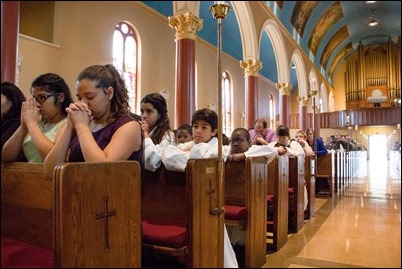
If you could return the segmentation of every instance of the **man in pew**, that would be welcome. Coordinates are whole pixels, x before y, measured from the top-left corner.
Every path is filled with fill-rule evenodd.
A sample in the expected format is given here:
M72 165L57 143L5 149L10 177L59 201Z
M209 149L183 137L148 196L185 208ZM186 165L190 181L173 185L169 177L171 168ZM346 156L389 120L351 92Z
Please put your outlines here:
M68 123L63 126L61 130L61 136L55 141L55 145L46 158L44 164L45 173L48 178L52 178L54 169L57 164L68 161L71 162L97 162L127 160L136 160L143 168L144 160L143 133L139 122L130 116L127 90L123 80L113 65L94 65L86 68L78 75L76 90L79 101L70 104L66 110L68 114Z
M298 142L289 140L289 130L287 126L280 125L276 131L276 134L278 138L278 142L272 142L267 145L251 145L246 151L242 152L241 151L235 152L231 152L228 157L229 160L243 160L248 157L252 157L265 156L270 158L268 163L272 160L275 155L279 156L282 155L287 154L291 156L298 157L299 155L306 156L303 149Z
M218 119L217 113L210 109L205 108L196 111L192 116L192 121L191 121L193 137L193 141L180 144L177 146L170 145L166 147L164 154L162 157L162 161L167 170L174 171L185 171L186 165L189 159L215 158L218 157L218 141L217 137ZM224 268L238 268L237 259L227 233L226 226L224 226ZM226 161L230 148L229 146L224 146L223 149L222 154L224 161Z

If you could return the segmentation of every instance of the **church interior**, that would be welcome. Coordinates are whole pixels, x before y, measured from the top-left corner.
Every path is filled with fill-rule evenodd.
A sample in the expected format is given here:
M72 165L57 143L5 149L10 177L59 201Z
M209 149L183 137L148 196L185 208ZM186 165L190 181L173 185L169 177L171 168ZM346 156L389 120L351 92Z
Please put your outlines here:
M289 126L291 138L298 130L310 128L325 142L336 132L357 144L360 150L339 159L345 161L345 175L333 159L328 177L329 191L311 196L315 203L314 214L302 221L302 229L286 235L287 243L272 251L267 249L264 261L257 267L269 268L401 268L401 172L400 168L401 116L401 2L395 1L88 1L2 1L2 81L15 82L26 96L30 95L31 81L40 74L53 72L61 75L70 87L74 99L77 74L88 65L113 63L127 78L131 111L140 116L140 100L147 94L157 92L165 96L172 130L184 123L190 123L192 112L202 108L209 108L222 114L219 120L225 134L229 136L236 127L252 129L256 119L265 118L269 128L274 130L280 125ZM166 258L162 255L142 258L142 268L173 267L187 267L177 256ZM249 254L242 246L234 246L239 267L250 267ZM130 37L135 43L127 52L117 33ZM2 176L13 175L11 168L2 163ZM49 251L47 258L50 263L41 266L53 267L57 262ZM317 177L317 170L313 170L312 177ZM193 257L192 264L197 264L197 257ZM63 253L59 247L54 255ZM2 180L2 210L4 189ZM2 268L6 260L2 253ZM27 257L34 263L33 255ZM3 243L3 223L2 219L2 247Z

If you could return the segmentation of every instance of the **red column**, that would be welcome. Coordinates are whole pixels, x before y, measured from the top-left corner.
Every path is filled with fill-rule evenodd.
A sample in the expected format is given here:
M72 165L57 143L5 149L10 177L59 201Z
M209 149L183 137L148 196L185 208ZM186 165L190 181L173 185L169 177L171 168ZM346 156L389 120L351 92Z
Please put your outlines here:
M7 81L15 84L16 78L17 53L18 45L19 19L20 1L1 1L1 81Z
M244 69L245 79L245 128L247 129L253 126L256 119L259 117L258 112L258 81L258 72L262 67L262 62L253 58L252 60L244 60L240 62L240 66Z
M307 125L308 109L307 110L308 102L308 98L303 96L302 97L298 97L299 105L299 129L301 130L305 130L307 129Z
M176 87L176 119L175 126L177 127L184 123L190 124L192 115L195 111L195 45L195 41L190 39L181 39L176 41Z
M176 113L174 128L176 128L184 123L190 124L192 115L195 111L195 49L196 31L202 29L202 20L188 12L187 13L175 16L169 17L169 26L175 30L176 46L176 95L175 103Z
M290 87L290 83L286 82L280 82L282 83L277 83L276 86L279 90L279 124L286 125L284 126L289 126L290 121L289 108Z
M246 126L245 128L247 129L253 126L258 114L258 105L257 98L258 82L257 77L251 76L249 76L245 78L246 99L245 109L246 117Z

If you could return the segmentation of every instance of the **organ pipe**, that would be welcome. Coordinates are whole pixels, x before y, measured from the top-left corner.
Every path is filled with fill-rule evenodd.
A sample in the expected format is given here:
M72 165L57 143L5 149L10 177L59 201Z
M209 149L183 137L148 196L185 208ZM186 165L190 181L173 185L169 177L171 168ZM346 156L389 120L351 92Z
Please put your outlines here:
M365 46L360 42L355 52L348 56L346 60L345 85L346 101L362 101L366 100L366 95L367 87L374 86L386 86L388 91L388 97L391 102L396 98L400 98L401 94L401 56L400 45L393 43L391 37L386 44Z

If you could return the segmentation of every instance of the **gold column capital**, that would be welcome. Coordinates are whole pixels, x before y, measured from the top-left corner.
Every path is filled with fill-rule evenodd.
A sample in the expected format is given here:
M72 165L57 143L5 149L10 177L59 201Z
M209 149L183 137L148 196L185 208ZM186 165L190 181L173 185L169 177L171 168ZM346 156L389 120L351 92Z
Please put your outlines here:
M320 112L320 106L318 105L314 106L311 107L314 112L315 110L315 113L319 114Z
M298 101L300 106L307 106L308 104L308 97L304 96L299 96L297 97L297 101Z
M201 30L203 27L203 20L194 15L190 12L189 12L182 14L168 17L168 22L170 27L176 30L175 35L176 39L191 39L195 40L196 38L196 31Z
M240 67L244 69L244 73L245 77L254 76L258 76L258 71L262 69L262 62L256 59L251 59L249 60L244 60L240 61Z
M281 83L276 83L277 90L278 88L279 90L279 94L282 95L290 95L291 84L288 82L279 82Z

